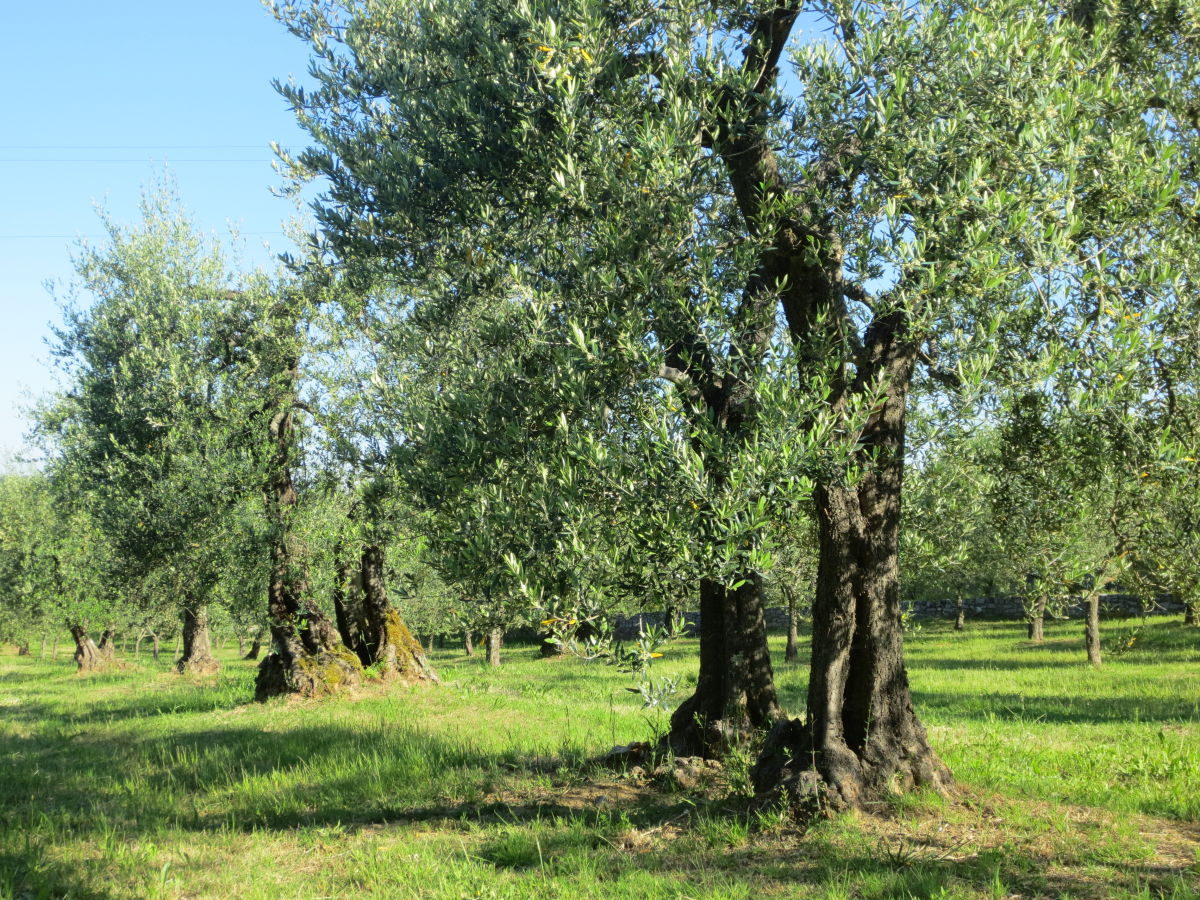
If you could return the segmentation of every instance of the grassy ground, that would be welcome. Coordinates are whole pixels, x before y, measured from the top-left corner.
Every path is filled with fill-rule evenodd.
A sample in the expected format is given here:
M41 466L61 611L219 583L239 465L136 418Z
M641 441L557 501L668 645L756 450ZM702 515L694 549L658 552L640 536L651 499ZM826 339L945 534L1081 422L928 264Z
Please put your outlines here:
M449 650L433 655L445 683L436 688L370 687L352 697L326 703L250 702L254 666L227 654L221 676L191 683L144 659L119 673L80 678L65 654L57 663L0 654L0 898L13 897L758 897L1200 897L1200 631L1165 621L1149 626L1129 650L1095 671L1084 665L1079 623L1052 624L1045 645L1028 645L1018 624L977 624L963 634L929 626L909 638L911 676L917 703L935 744L964 787L957 798L903 797L872 815L843 816L802 831L777 810L753 810L745 791L746 755L693 785L599 771L587 761L617 743L654 737L666 719L641 710L623 675L571 659L541 661L530 648L511 648L498 672ZM776 664L786 706L802 709L806 667ZM694 641L672 647L667 667L694 673ZM1106 643L1124 643L1129 623L1107 625Z

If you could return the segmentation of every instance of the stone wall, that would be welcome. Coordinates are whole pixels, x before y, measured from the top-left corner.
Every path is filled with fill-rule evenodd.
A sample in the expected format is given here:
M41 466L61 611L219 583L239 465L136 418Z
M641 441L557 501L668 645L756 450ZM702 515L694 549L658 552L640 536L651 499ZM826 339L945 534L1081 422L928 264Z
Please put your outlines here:
M1145 615L1178 615L1184 612L1184 605L1165 596L1157 598L1144 609L1142 598L1129 594L1101 594L1101 618L1125 618ZM963 601L966 618L970 620L1020 620L1025 618L1025 613L1019 596L971 598ZM661 626L663 618L662 612L647 611L631 616L617 616L613 622L615 636L622 641L636 638L640 627ZM919 600L905 605L912 617L924 620L953 620L956 615L956 602L952 599L942 600ZM765 610L766 624L770 631L785 631L787 627L787 612L785 608L773 607ZM1057 606L1053 611L1053 618L1084 618L1086 611L1081 601L1076 599L1064 608ZM695 634L700 619L699 612L683 613L685 634Z

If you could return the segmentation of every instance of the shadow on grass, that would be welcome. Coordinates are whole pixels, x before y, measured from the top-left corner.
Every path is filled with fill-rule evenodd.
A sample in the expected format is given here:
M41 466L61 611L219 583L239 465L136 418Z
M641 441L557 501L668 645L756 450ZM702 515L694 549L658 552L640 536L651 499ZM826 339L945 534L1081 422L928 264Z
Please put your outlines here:
M922 714L936 711L941 718L1014 721L1065 724L1127 723L1134 721L1174 724L1200 721L1200 700L1186 697L1159 698L1111 696L1088 698L1060 696L1033 696L1011 693L991 693L987 694L939 692L913 689L914 703Z

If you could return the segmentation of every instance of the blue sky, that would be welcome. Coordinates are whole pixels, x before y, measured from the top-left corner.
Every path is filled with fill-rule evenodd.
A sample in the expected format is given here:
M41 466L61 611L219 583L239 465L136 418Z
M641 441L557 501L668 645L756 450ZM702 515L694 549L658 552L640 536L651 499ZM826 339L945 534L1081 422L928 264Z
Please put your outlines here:
M27 426L18 409L51 385L45 342L58 311L43 282L71 279L70 257L76 236L97 238L101 230L93 206L102 202L119 221L136 222L139 192L169 169L198 227L224 236L233 222L244 235L243 258L250 264L266 263L287 246L280 227L297 213L290 202L271 195L280 180L271 167L270 141L298 148L306 142L270 79L303 76L307 66L307 48L274 21L256 0L209 0L203 3L121 0L110 3L69 2L5 5L5 52L0 61L0 82L8 86L0 129L0 409L0 459L17 450Z

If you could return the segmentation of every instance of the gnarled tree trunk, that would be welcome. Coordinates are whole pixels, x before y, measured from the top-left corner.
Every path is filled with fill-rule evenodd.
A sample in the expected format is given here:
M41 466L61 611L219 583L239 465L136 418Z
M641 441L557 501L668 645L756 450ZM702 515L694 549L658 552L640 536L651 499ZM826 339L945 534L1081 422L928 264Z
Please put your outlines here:
M357 649L365 664L377 667L384 678L399 678L434 682L438 680L420 644L413 636L387 597L383 548L375 543L363 547L360 564L362 591L362 626Z
M965 606L962 596L956 598L956 616L953 630L960 631L964 630L965 624Z
M903 657L898 555L907 389L917 350L906 338L903 318L896 316L876 323L868 334L888 391L861 432L859 457L864 472L855 484L820 484L814 494L819 543L817 584L812 613L812 656L806 719L785 721L773 729L751 774L759 794L783 794L793 806L811 811L860 807L895 791L922 785L940 791L950 788L950 774L929 745L925 730L915 712Z
M737 588L732 590L717 582L705 578L700 585L700 663L696 691L675 710L665 742L677 756L719 757L735 745L744 741L754 730L771 727L780 715L767 641L761 577L754 573L746 576Z
M175 667L179 673L196 676L204 676L215 674L220 668L219 662L212 653L208 610L203 604L186 603L182 613L182 626L183 652Z
M251 645L249 651L245 654L244 659L249 660L257 660L261 651L263 628L259 625L251 641Z
M463 637L464 651L466 656L470 657L474 656L474 644L472 632L468 629L463 631Z
M110 626L105 628L102 633L100 642L97 646L98 654L110 664L115 662L115 655L116 649L115 645L116 633L115 629Z
M98 671L108 667L111 657L102 654L88 632L82 625L73 624L68 626L76 647L74 656L79 672L89 672Z
M361 662L340 642L336 627L313 601L308 580L289 520L298 500L291 472L294 443L294 415L299 381L299 358L289 352L279 363L279 391L269 406L269 431L271 454L264 492L272 520L271 553L272 566L268 590L272 652L260 663L255 686L255 698L261 700L292 693L308 697L322 696L362 682ZM282 302L278 313L283 329L277 338L285 343L295 339L298 321L290 299Z

